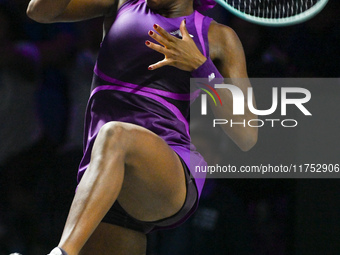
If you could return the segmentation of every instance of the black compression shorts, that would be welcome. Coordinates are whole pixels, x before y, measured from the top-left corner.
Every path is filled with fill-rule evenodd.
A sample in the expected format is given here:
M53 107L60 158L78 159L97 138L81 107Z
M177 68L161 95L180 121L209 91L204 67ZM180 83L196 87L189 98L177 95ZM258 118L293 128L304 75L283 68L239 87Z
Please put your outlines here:
M141 232L146 234L159 229L163 229L172 228L178 226L184 222L196 209L198 204L198 194L196 186L193 179L190 176L190 172L187 166L180 157L184 169L186 180L186 184L187 190L186 199L181 209L174 215L167 218L155 221L150 222L146 222L138 220L129 215L121 206L117 200L113 205L103 219L102 222L108 223Z

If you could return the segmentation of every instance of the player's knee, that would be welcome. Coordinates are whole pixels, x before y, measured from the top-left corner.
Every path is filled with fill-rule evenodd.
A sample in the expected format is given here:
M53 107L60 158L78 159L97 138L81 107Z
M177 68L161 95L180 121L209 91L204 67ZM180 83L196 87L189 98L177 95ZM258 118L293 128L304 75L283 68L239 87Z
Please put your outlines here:
M115 136L118 137L122 135L124 131L124 123L112 121L113 122L109 122L103 125L99 132L98 136L102 136L106 139L109 139Z
M103 125L99 132L98 136L102 139L104 144L110 147L111 146L117 144L122 149L126 147L123 145L127 145L129 139L129 133L128 128L126 123L112 121L107 123Z

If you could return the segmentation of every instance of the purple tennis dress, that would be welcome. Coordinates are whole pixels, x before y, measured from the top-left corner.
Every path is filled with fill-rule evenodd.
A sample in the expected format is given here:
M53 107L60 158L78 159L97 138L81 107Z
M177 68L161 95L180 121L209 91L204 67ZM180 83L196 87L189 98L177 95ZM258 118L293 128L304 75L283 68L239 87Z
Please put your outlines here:
M204 159L190 142L189 125L189 108L192 97L190 93L190 83L191 73L170 66L166 66L152 71L148 71L148 66L163 59L163 55L145 46L145 41L151 39L148 35L148 31L152 29L154 24L158 24L175 37L181 38L179 27L182 20L186 19L187 30L199 49L205 56L209 56L208 47L208 29L212 19L204 16L196 11L189 16L174 18L166 18L154 12L146 5L145 0L129 0L121 6L114 22L102 43L95 68L92 86L92 92L88 103L85 121L84 154L78 173L79 182L89 164L94 141L101 127L107 122L116 121L131 123L145 127L164 139L169 146L176 152L190 169L190 160L192 165L200 165L205 163ZM195 182L199 197L203 188L204 178L196 178Z

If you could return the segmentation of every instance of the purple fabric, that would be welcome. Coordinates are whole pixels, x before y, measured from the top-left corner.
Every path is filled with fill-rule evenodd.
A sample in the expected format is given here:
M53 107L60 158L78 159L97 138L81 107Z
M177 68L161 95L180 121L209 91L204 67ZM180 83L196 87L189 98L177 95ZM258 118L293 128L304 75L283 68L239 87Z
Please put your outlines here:
M200 13L196 12L195 15L195 26L198 32L198 35L199 41L202 47L202 52L205 57L207 57L207 54L204 40L202 32L203 30L203 22L204 16L198 14Z
M160 90L152 88L146 87L125 82L120 81L116 79L110 77L105 74L98 69L97 64L94 69L94 73L99 77L104 80L115 84L131 88L137 91L141 90L142 91L152 93L157 95L166 97L178 100L189 100L196 95L186 94L172 93L172 92Z
M211 59L208 57L207 59L200 67L193 71L191 73L194 78L209 78L213 73L213 79L209 80L209 82L213 80L217 79L218 81L223 82L223 77L220 73L216 67L213 63Z
M148 35L148 31L153 29L153 25L156 23L175 36L180 38L179 29L180 24L184 18L186 19L187 29L195 42L199 50L204 54L204 52L208 53L207 36L207 30L212 19L204 16L196 11L189 15L184 17L168 18L162 16L148 8L145 2L129 1L119 9L118 16L108 32L101 46L98 58L97 65L98 69L107 76L122 81L142 86L180 94L190 94L189 81L191 77L190 73L168 66L152 71L147 70L149 65L160 61L165 57L163 55L148 48L144 45L146 40L152 40ZM200 18L202 29L198 28L196 18ZM200 39L202 33L203 41Z
M106 123L112 121L120 121L134 124L145 127L157 134L166 141L170 147L177 146L182 148L179 154L187 164L189 161L190 151L194 149L190 143L190 137L187 132L188 124L187 120L182 116L180 111L176 107L165 100L155 95L140 91L133 93L133 89L114 85L103 85L95 88L92 93L88 105L85 121L86 122L85 129L84 144L85 142L84 156L81 162L78 177L79 182L90 161L92 148L97 135L101 127ZM196 159L199 163L202 156L196 155L200 159ZM183 152L188 152L184 156ZM188 100L187 104L191 103Z
M205 11L212 8L216 5L216 2L213 0L194 0L194 9L200 11Z
M174 36L181 38L179 27L182 20L186 19L187 29L200 51L207 56L209 55L208 40L208 29L212 19L204 16L196 11L189 16L173 18L166 18L152 11L146 4L144 0L129 0L119 9L116 19L102 42L96 65L92 86L92 93L88 103L85 120L84 155L79 168L78 179L79 182L89 164L93 145L100 128L109 121L119 121L136 124L145 127L160 136L185 162L193 175L194 170L190 165L197 164L206 164L203 158L191 143L188 131L189 109L192 97L197 97L197 93L190 93L190 83L191 73L168 66L152 71L148 71L148 66L163 59L163 55L145 46L145 41L150 39L147 32L152 29L154 24L158 24ZM205 176L194 176L199 195L202 190Z
M132 88L123 87L119 86L107 85L104 85L97 87L92 91L91 95L93 95L99 91L104 90L113 90L126 92L151 98L162 104L167 108L181 121L182 121L185 126L186 133L190 136L189 131L189 125L187 120L186 119L179 110L175 106L168 102L164 99L154 94L138 90L136 90Z

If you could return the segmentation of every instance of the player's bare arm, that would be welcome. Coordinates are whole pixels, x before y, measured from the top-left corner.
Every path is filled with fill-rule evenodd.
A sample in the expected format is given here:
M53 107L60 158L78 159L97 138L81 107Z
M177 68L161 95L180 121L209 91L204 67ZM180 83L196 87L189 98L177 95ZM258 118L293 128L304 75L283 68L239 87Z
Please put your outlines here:
M116 12L117 8L126 0L57 0L30 0L27 10L27 15L32 19L38 22L43 23L66 22L71 22L84 20L103 16L107 16L111 15Z
M251 86L247 76L246 63L243 48L236 33L229 27L214 22L210 25L208 37L209 43L210 57L223 77L230 78L234 85L238 86L246 96L247 88ZM172 36L159 27L154 28L157 33L152 32L149 36L157 41L158 45L147 40L146 45L150 48L164 55L164 59L157 63L152 64L149 68L153 70L166 65L170 65L186 71L192 71L202 65L206 59L197 48L187 31L183 20L180 28L183 38L179 39ZM228 136L239 146L241 150L246 151L252 148L257 143L257 128L251 127L232 127L224 125L223 129ZM245 116L233 116L232 111L233 107L232 94L226 89L219 89L218 91L224 104L223 107L212 107L214 113L216 118L231 119L237 122L245 120L256 119L256 116L249 111L245 101Z
M229 27L214 22L210 25L208 37L209 41L210 57L224 78L230 78L231 82L242 90L244 95L247 95L247 90L251 85L248 79L246 67L246 62L242 45L236 33ZM258 118L250 112L247 106L247 102L245 102L245 115L240 115L236 116L232 114L233 104L232 93L226 89L217 89L223 103L223 106L212 107L212 109L216 118L227 119L232 119L236 122L248 121L248 120ZM239 146L241 150L246 151L252 148L256 144L258 132L257 128L239 125L232 127L229 125L223 125L223 129L232 140ZM253 98L254 106L255 104L255 99Z

